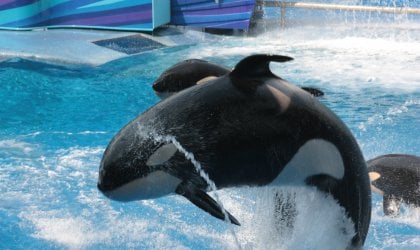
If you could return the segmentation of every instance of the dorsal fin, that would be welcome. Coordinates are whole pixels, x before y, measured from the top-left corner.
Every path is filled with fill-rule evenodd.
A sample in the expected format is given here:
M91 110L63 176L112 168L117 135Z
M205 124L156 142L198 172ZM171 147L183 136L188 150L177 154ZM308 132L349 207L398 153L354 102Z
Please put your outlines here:
M243 59L236 65L234 69L231 73L231 75L236 76L246 76L250 77L265 76L274 76L274 74L270 71L269 64L271 61L280 62L285 62L293 60L293 58L286 56L279 55L263 54L252 55L247 57Z
M254 93L258 86L259 86L264 82L257 78L262 77L272 77L279 78L270 71L269 64L271 61L280 62L286 62L294 59L287 56L278 55L262 54L255 54L247 57L243 59L236 65L234 69L229 75L230 79L235 87L245 93Z

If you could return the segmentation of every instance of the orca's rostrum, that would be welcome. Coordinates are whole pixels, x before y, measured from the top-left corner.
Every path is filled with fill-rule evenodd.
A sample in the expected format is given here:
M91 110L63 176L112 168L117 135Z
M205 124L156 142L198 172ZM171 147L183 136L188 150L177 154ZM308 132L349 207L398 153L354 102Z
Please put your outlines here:
M324 192L331 194L344 209L354 224L355 234L349 246L358 248L363 245L369 228L371 208L370 185L365 161L359 147L350 131L338 117L310 94L275 75L270 70L269 65L270 61L283 62L291 61L291 57L276 55L252 55L240 61L231 72L214 80L190 87L156 104L125 126L112 140L104 153L99 171L98 187L108 198L124 201L154 198L174 193L182 195L207 212L218 218L224 218L224 214L220 206L206 193L210 186L196 170L190 160L170 141L165 142L154 139L152 134L173 136L187 151L191 152L218 189L229 187L247 186L280 185L291 182L297 185L312 185ZM238 220L228 213L231 223L239 224ZM145 133L140 131L153 131L153 133Z

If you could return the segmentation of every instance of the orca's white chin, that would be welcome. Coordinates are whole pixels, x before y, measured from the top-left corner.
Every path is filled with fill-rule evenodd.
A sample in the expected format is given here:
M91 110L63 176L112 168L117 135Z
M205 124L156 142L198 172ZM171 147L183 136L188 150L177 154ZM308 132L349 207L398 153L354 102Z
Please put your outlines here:
M173 193L181 182L180 179L167 173L163 171L157 171L151 173L145 177L136 179L113 190L104 192L104 195L113 200L124 202L157 198Z

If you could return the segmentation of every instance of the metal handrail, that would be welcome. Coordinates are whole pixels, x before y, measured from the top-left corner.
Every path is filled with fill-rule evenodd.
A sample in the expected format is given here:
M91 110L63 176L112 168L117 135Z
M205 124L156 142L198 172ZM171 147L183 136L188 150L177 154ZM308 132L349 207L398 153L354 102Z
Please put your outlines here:
M304 2L292 2L269 0L256 0L256 4L260 6L269 7L280 7L280 22L282 27L284 27L286 23L286 8L316 9L319 10L333 10L346 11L369 12L387 13L398 14L420 14L420 8L402 7L395 7L373 6L351 5L329 4Z
M351 5L330 4L316 3L290 2L267 0L257 0L257 4L262 4L267 7L293 8L319 9L328 10L356 11L365 12L378 12L383 13L404 14L420 14L420 8L402 7L395 7L373 6Z

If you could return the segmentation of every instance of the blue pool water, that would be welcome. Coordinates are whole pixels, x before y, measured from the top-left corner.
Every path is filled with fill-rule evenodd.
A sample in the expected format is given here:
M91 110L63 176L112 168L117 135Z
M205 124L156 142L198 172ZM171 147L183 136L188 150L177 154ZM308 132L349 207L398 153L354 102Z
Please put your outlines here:
M164 48L118 60L96 67L60 66L17 59L0 62L0 249L114 249L118 248L149 249L340 249L348 237L340 235L335 229L339 223L346 223L340 209L333 209L334 201L312 189L286 187L284 192L295 193L299 214L294 230L278 236L270 219L271 197L273 190L266 188L236 188L217 192L224 206L241 221L242 227L233 227L204 213L182 197L172 196L151 200L127 203L119 203L106 199L96 188L98 167L104 149L113 136L122 126L158 101L151 88L151 84L162 71L179 61L189 58L200 58L233 67L242 57L255 53L272 53L292 56L296 60L283 64L272 64L272 70L294 84L316 87L324 91L326 95L319 100L340 116L355 135L366 159L389 153L420 154L420 33L407 26L402 28L376 27L363 29L346 25L329 28L302 27L280 31L271 31L256 37L221 37L191 46ZM382 198L374 193L372 219L365 249L420 249L420 210L406 206L398 218L384 218L382 211Z

